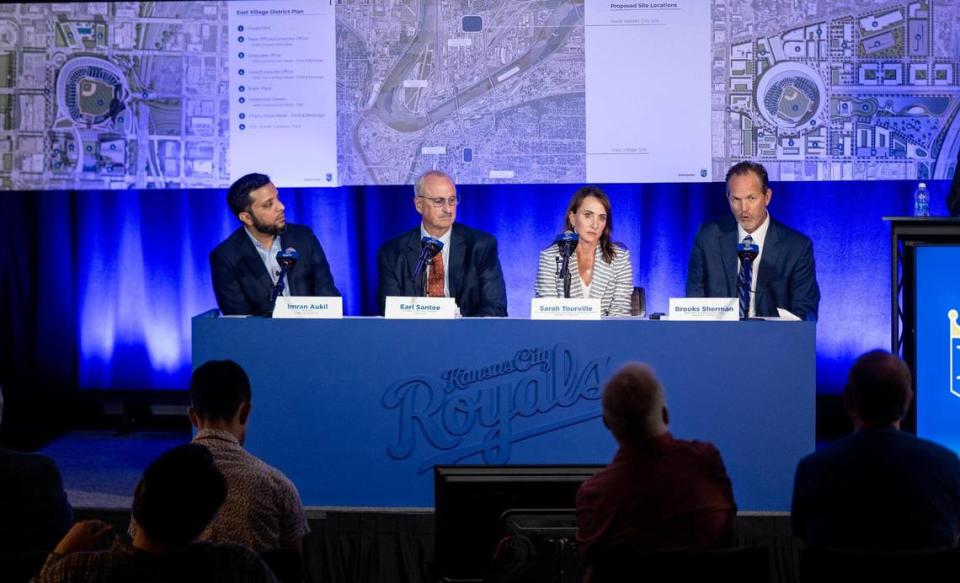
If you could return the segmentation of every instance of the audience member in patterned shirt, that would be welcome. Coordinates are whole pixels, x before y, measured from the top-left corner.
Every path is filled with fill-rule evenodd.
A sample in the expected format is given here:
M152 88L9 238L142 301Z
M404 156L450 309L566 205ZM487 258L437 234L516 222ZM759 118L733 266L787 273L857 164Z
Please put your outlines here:
M251 410L251 386L246 372L234 361L210 361L197 368L191 380L191 406L189 414L192 423L198 430L193 442L207 447L213 455L216 465L226 478L228 486L227 499L220 512L200 536L201 540L244 544L259 553L276 549L288 549L300 551L302 538L309 530L299 495L294 485L284 474L246 451L243 446Z
M150 583L176 581L275 583L275 577L257 555L240 545L193 542L219 509L227 495L226 481L216 467L212 456L206 448L187 443L164 453L147 468L135 492L132 512L139 526L131 543L114 537L111 527L104 522L93 520L78 522L66 535L49 556L41 572L34 580L41 583L54 582L105 583L134 581Z

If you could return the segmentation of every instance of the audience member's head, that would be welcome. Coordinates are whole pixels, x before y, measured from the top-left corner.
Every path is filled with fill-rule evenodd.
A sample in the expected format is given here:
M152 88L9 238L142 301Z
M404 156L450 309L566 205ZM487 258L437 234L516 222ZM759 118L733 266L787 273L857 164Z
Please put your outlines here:
M899 427L899 423L906 413L913 397L912 376L906 364L896 356L881 350L875 350L860 356L854 363L850 370L844 394L845 405L854 422L855 428L870 427Z
M637 442L664 434L667 430L668 418L663 388L650 366L639 363L628 363L615 374L606 384L602 398L604 422L620 443L628 443Z
M0 386L0 424L2 424L3 416L4 403L3 392L3 388L1 384Z
M227 487L224 477L216 467L212 456L208 449L200 445L186 444L170 450L159 457L146 469L135 493L133 505L133 515L139 527L152 543L176 547L188 544L196 539L216 514L226 497Z
M251 388L248 376L240 365L231 360L207 361L198 367L192 375L190 388L191 398L190 418L199 429L205 426L215 426L232 431L242 443L250 410Z

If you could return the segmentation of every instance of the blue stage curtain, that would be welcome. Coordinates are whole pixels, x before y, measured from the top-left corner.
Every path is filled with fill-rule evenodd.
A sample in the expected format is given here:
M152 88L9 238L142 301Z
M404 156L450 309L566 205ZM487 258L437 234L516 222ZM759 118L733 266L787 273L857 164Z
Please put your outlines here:
M31 363L42 374L72 377L80 388L184 389L190 374L190 317L215 306L207 254L239 224L226 207L224 190L147 190L62 193L7 193L0 197L0 224L3 234L0 293L5 363ZM818 328L818 392L838 393L850 360L867 349L890 346L890 269L889 230L880 217L910 215L914 183L905 181L775 183L771 214L813 238L822 298ZM348 315L374 315L377 310L376 251L382 243L419 223L409 186L280 189L289 221L311 225L324 245ZM636 282L647 289L648 311L665 311L669 297L683 295L687 258L697 226L705 219L728 212L723 183L705 184L604 185L612 201L614 238L631 248ZM511 316L528 316L538 254L563 227L563 215L576 185L462 185L458 221L493 233L499 242ZM948 182L932 182L933 212L944 214ZM762 358L763 347L744 347L752 357Z

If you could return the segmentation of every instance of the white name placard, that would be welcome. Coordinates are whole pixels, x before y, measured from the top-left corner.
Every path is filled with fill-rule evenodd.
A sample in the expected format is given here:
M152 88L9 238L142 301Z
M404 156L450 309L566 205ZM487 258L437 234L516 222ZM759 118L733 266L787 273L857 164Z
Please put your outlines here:
M409 297L387 296L385 306L385 318L390 319L453 319L457 317L458 311L454 298L444 297Z
M669 320L692 321L739 321L739 298L669 298Z
M544 320L601 320L601 302L599 298L588 299L576 298L532 298L531 303L531 319Z
M341 319L343 315L343 303L341 297L314 296L295 296L285 297L281 296L277 298L273 314L273 318L296 318L329 319Z

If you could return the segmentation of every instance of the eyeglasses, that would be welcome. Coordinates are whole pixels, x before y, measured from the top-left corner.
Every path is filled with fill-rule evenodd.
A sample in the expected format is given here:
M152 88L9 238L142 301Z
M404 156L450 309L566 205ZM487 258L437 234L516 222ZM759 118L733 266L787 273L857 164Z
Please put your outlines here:
M456 195L446 198L439 197L435 198L419 195L417 196L428 201L436 208L442 208L446 205L453 207L457 206L461 201L461 196Z

